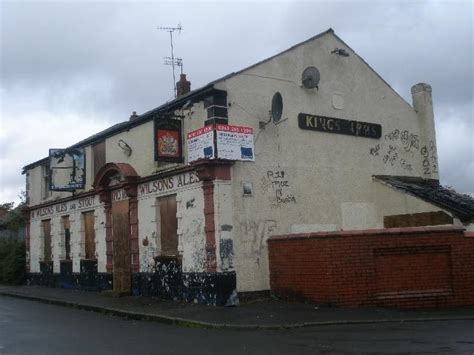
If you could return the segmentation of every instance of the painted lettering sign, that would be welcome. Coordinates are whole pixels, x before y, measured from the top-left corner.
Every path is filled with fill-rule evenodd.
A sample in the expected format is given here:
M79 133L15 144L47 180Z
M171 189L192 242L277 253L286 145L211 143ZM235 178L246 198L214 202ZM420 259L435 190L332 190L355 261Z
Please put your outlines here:
M154 194L160 195L168 193L175 191L179 189L188 187L199 182L199 178L195 172L190 172L179 175L172 176L140 184L138 188L138 192L139 196Z
M187 136L188 158L188 162L192 162L201 159L215 159L214 140L214 125L210 125L188 133Z
M341 119L303 113L298 114L298 124L301 129L318 131L323 132L356 136L377 139L381 137L382 133L382 126L379 124L370 123L358 121Z
M44 207L31 211L31 218L40 218L49 217L58 214L62 214L77 210L92 208L96 207L97 205L95 196L89 196L73 201L65 202L50 206Z
M127 199L128 199L128 197L124 189L119 189L111 192L111 198L113 202L121 201Z
M216 127L217 154L220 159L247 161L255 161L254 148L254 142L253 129L249 127L245 127L229 125L217 124Z

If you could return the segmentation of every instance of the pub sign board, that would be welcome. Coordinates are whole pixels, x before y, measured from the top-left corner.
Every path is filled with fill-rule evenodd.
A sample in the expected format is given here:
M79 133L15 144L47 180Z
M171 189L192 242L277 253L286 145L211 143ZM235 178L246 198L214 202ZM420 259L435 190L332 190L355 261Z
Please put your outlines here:
M170 119L156 118L154 124L154 141L155 161L159 161L174 162L178 163L182 162L182 150L181 127L181 121L174 119Z
M49 149L49 173L50 177L49 182L49 190L54 191L73 191L84 188L85 182L85 153L84 148L68 148L64 149Z
M359 121L328 117L318 115L314 115L303 113L298 114L298 124L301 129L318 131L323 132L348 135L368 138L379 139L382 134L382 127L380 124L370 123Z

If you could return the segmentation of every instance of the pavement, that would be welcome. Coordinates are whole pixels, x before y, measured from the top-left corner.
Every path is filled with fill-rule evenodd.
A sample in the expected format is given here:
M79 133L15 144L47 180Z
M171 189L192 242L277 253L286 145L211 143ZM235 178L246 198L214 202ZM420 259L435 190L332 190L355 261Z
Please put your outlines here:
M286 302L279 300L265 300L245 303L235 307L221 307L207 306L141 296L111 297L99 292L95 292L34 286L0 286L0 295L32 300L50 304L65 306L133 319L153 321L187 327L241 329L245 330L254 329L278 329L336 325L411 322L441 321L452 320L474 320L474 307L422 309L405 310L401 309L368 307L362 308L345 308L320 306L308 303Z

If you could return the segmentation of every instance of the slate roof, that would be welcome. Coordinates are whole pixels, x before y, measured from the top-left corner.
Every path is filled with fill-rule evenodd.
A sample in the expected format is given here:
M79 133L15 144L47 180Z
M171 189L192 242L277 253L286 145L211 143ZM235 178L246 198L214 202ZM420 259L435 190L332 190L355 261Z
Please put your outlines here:
M452 213L463 221L469 221L474 219L474 199L468 195L459 193L451 189L441 186L437 180L431 180L415 177L389 176L383 175L378 175L373 177L378 179L396 188L404 191L428 202L432 204L440 207Z

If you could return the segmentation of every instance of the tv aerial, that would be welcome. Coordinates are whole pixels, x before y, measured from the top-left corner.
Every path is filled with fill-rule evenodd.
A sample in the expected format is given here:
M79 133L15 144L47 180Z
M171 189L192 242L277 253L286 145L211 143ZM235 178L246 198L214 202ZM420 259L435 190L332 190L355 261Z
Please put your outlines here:
M177 58L174 56L173 33L176 31L181 32L182 28L181 24L177 24L179 25L176 27L158 27L159 30L163 30L169 32L170 36L170 42L171 56L169 57L164 57L164 64L166 65L170 65L172 66L173 78L173 87L174 97L178 96L177 95L176 84L175 67L177 66L181 68L181 75L183 72L183 61L181 58Z

